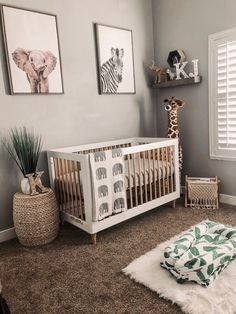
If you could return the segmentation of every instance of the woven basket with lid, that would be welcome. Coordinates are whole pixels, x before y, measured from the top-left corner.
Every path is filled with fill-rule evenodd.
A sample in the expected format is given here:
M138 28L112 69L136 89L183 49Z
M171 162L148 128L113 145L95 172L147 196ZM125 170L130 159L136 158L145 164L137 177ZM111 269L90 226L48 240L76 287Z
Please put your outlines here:
M44 244L48 243L52 241L57 237L59 228L59 213L56 199L54 194L52 190L48 188L48 192L40 194L33 196L27 195L20 193L15 193L13 201L13 216L15 231L21 244L28 246L35 246Z

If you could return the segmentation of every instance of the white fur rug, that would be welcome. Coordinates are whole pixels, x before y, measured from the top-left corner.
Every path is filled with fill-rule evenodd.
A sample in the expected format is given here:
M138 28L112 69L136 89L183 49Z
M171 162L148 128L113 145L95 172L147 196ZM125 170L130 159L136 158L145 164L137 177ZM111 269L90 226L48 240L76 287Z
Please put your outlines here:
M197 314L201 314L205 313L210 314L236 314L236 260L232 261L229 265L219 276L213 283L206 288L193 283L178 284L170 273L166 270L160 267L160 262L165 248L179 236L179 235L165 242L162 243L155 248L144 255L136 259L123 269L123 272L128 275L137 282L140 283L154 291L161 297L167 299L180 306L184 313Z

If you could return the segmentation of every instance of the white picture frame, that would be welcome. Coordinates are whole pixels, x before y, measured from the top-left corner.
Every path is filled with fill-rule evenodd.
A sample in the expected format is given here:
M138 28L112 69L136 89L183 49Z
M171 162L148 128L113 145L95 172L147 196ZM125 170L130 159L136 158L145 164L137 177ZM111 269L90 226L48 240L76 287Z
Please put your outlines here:
M57 21L56 15L5 5L1 5L1 18L7 63L10 89L10 94L64 94L61 61Z
M95 32L97 64L99 94L136 94L135 85L134 60L133 51L133 39L132 30L96 23L95 26Z

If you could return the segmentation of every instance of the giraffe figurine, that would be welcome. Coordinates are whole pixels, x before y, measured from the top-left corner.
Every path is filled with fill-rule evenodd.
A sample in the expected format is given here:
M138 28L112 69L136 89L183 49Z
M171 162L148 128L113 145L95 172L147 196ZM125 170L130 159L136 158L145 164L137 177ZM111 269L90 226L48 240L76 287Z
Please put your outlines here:
M180 143L179 136L179 130L178 123L177 110L185 105L185 102L181 100L174 98L176 97L172 97L169 99L164 100L164 103L166 103L165 110L168 111L169 115L169 119L168 138L178 138L178 150L179 160L179 164L180 178L183 164L183 152L182 147Z

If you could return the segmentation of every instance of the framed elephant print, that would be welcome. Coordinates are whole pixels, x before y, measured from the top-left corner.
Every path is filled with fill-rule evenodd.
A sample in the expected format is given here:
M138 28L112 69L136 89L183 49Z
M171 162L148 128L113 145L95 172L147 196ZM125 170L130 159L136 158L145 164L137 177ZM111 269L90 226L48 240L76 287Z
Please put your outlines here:
M99 24L95 24L96 45L97 55L98 80L99 92L101 94L135 94L135 89L134 65L133 54L133 47L132 32L131 30Z
M1 5L1 14L4 39L10 86L11 94L64 94L63 86L61 62L57 23L57 19L55 15L9 6Z

